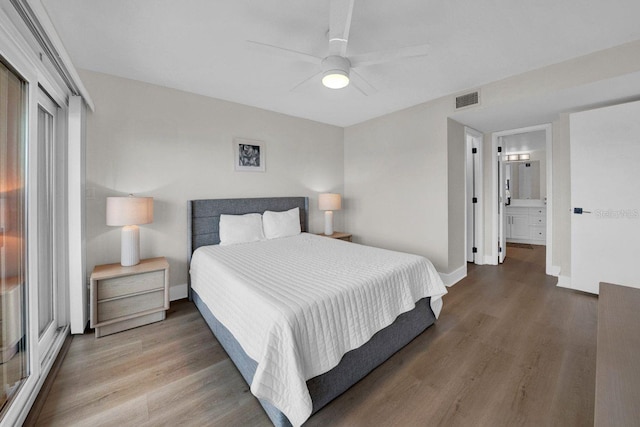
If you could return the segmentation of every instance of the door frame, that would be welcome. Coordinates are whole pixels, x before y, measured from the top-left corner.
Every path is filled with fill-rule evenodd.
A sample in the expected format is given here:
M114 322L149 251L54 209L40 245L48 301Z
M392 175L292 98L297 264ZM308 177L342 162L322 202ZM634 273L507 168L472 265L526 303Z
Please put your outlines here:
M506 246L506 227L511 225L510 221L506 215L506 205L504 202L506 195L506 188L504 182L506 166L504 161L502 152L498 151L497 156L497 162L494 159L493 163L497 163L498 174L497 180L495 181L498 186L497 197L498 195L498 203L497 207L498 211L498 264L503 263L506 256L507 247ZM502 137L498 137L498 146L502 148Z
M465 161L466 165L465 170L465 257L467 261L480 265L484 264L484 231L483 174L483 147L484 135L480 132L465 125ZM471 258L469 253L471 232L473 235L477 252ZM473 190L471 187L475 181L475 191L477 199L477 203L471 203ZM472 148L476 148L476 156L471 155ZM474 218L474 206L475 208L475 221Z
M552 266L553 254L553 183L552 179L553 175L553 150L552 125L549 123L532 126L496 132L492 133L492 158L499 155L500 137L542 130L545 130L546 142L546 190L547 194L546 211L546 274L555 276L559 276L559 268ZM491 205L490 212L492 220L491 247L490 258L487 263L498 265L498 255L499 232L500 234L498 205L504 201L499 200L498 191L498 168L499 162L491 161L492 179L492 188L490 200ZM504 208L501 213L504 215Z
M36 188L39 195L45 190L51 198L51 205L47 208L51 216L47 230L38 229L38 237L47 232L51 239L49 249L50 271L46 272L49 277L38 277L38 285L44 281L50 282L52 294L52 317L51 322L42 333L38 332L38 345L37 350L41 364L53 346L53 342L57 334L60 323L59 319L60 303L60 289L63 285L59 279L64 278L59 269L65 265L61 260L59 244L64 238L64 232L58 226L61 222L61 208L59 200L64 200L64 192L65 186L60 181L64 171L59 170L66 164L64 160L64 151L60 147L59 113L60 109L57 103L39 86L37 97L37 110L41 109L52 118L44 152L40 146L40 131L39 114L35 119L37 132L31 139L31 143L36 145L38 161L42 155L49 169L48 188ZM40 304L39 286L33 286L32 291L38 294L33 296ZM42 208L38 203L32 207L37 210L36 216L43 216ZM37 180L39 175L42 171L38 170L32 177ZM39 310L33 316L39 320Z

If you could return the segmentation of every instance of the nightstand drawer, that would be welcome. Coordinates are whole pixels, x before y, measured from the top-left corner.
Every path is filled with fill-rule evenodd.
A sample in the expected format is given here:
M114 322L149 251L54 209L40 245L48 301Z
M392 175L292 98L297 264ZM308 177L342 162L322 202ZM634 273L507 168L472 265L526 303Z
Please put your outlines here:
M164 288L165 280L165 273L163 269L158 271L149 272L138 274L104 279L97 281L98 301L105 299L142 292L150 290Z
M164 309L165 292L164 294L164 288L156 291L144 293L137 295L120 298L116 298L98 302L97 307L97 317L98 323L104 322L124 316L127 316L153 309Z

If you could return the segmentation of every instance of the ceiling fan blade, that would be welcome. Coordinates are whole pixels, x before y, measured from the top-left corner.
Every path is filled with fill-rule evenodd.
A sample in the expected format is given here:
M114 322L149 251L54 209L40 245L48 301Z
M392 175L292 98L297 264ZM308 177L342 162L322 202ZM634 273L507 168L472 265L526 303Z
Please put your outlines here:
M351 69L350 72L350 83L359 91L366 96L368 96L376 93L377 89L358 73Z
M354 0L330 0L330 15L329 38L329 55L333 55L346 56L347 45L352 17L353 12Z
M306 53L284 48L267 44L249 40L245 41L249 47L255 48L263 52L272 54L276 54L280 56L289 58L295 60L299 60L307 62L318 65L320 65L323 59Z
M322 74L322 72L318 72L305 79L291 88L290 90L291 92L295 91L310 81L321 76Z
M362 54L349 57L352 67L358 67L379 64L404 58L424 56L428 55L430 48L430 44L422 44L402 48L376 52Z

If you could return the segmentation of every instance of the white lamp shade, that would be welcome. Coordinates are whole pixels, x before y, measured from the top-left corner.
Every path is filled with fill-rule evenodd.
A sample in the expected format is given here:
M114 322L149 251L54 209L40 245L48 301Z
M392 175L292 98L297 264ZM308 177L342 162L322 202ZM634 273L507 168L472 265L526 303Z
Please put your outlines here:
M139 197L129 196L127 197L108 197L106 211L106 224L109 226L121 226L147 224L153 222L153 197Z
M340 194L332 193L321 193L319 197L318 205L320 210L328 211L341 210L341 198Z

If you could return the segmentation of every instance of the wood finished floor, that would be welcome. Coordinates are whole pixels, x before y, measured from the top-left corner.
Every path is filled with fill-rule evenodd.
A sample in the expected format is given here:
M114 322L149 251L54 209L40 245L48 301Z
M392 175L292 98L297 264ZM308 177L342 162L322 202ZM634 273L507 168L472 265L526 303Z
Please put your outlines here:
M510 248L505 264L497 267L469 265L468 277L451 288L444 301L444 309L437 323L365 378L310 419L304 426L592 426L594 405L597 297L556 287L556 279L544 274L544 246L531 249ZM166 321L98 339L90 334L75 336L36 424L44 426L148 426L171 425L213 426L270 426L270 422L191 302L173 302Z

